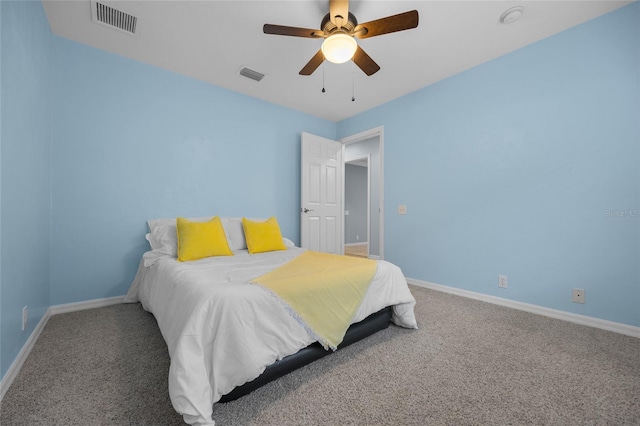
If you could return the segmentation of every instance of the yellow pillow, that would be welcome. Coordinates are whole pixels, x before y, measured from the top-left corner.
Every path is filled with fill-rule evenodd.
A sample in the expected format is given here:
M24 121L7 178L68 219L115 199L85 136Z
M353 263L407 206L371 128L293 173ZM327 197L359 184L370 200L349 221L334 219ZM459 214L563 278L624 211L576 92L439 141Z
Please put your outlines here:
M228 256L233 254L229 247L223 227L220 218L216 216L207 222L194 222L184 218L178 217L176 221L178 248L178 261L184 261L195 260L207 257L218 256Z
M252 254L280 250L286 250L278 223L275 217L273 217L263 222L256 222L243 218L242 220L248 251Z

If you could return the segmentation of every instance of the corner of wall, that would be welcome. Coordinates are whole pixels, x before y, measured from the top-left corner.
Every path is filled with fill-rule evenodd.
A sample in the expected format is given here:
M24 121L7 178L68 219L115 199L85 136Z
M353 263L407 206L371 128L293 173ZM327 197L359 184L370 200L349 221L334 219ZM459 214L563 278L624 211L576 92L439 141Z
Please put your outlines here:
M52 106L51 102L52 36L42 2L19 2L0 2L0 30L2 34L0 48L0 104L5 106L0 112L0 143L2 147L0 187L0 313L2 328L0 339L0 378L4 379L9 369L29 342L36 337L38 326L46 317L50 304L50 284L51 280L50 243L42 244L43 236L49 236L51 229L51 126ZM28 324L26 330L21 330L22 306L28 306Z

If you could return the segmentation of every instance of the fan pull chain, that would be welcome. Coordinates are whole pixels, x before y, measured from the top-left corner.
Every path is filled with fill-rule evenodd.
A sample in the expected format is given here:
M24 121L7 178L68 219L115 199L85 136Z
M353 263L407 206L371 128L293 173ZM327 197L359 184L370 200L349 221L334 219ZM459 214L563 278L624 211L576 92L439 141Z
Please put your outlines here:
M355 100L355 74L356 73L352 72L352 102L356 101Z
M323 61L322 68L322 82L323 80L322 87L322 93L325 93L325 68L324 63Z

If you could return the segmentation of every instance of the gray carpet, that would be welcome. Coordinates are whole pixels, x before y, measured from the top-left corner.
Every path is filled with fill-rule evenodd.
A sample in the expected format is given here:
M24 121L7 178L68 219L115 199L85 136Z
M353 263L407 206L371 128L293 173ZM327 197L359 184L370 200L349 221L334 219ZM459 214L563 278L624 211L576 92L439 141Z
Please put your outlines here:
M420 330L406 330L394 326L284 377L235 402L214 405L214 418L219 426L238 425L640 425L640 339L625 336L412 286ZM181 418L172 409L167 392L168 353L153 317L137 305L118 305L52 317L0 407L0 425L181 425Z

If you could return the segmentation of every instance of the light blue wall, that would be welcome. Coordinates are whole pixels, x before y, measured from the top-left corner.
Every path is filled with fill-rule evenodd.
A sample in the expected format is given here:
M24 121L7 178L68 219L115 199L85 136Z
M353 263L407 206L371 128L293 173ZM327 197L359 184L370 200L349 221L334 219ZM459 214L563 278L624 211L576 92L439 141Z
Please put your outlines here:
M408 277L594 317L640 326L640 126L640 4L634 4L539 42L347 120L338 124L339 138L384 124L385 142L385 258L399 265ZM586 289L586 305L571 303L572 287ZM505 290L497 287L498 273L509 277L509 288ZM398 204L408 205L408 215L400 216L395 213ZM633 216L613 217L609 214L627 210Z
M0 378L4 375L49 306L50 281L51 189L50 183L51 135L50 129L51 107L52 36L41 2L14 1L1 1L1 100L2 107L1 114L1 207L0 262L2 266L0 287L1 299L1 325ZM21 331L22 306L28 306L29 322L27 330Z
M149 248L145 238L146 220L161 217L218 215L229 216L277 217L286 236L299 242L300 152L300 132L305 131L335 139L336 123L313 117L60 38L54 37L55 56L53 140L53 239L51 305L125 294L133 277L141 255Z

